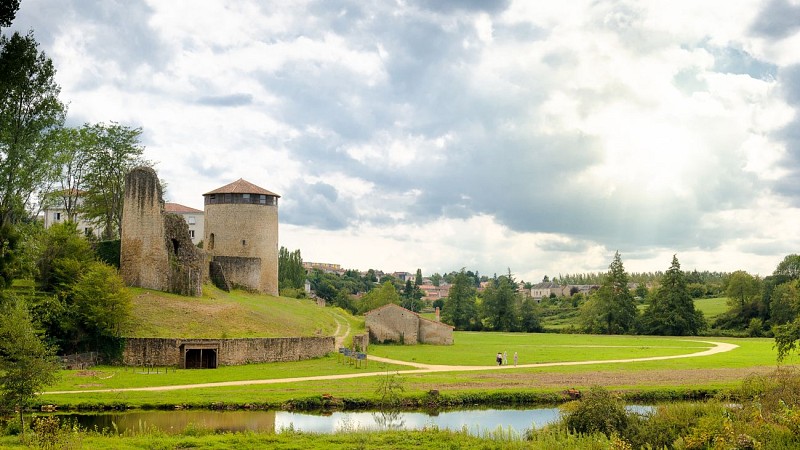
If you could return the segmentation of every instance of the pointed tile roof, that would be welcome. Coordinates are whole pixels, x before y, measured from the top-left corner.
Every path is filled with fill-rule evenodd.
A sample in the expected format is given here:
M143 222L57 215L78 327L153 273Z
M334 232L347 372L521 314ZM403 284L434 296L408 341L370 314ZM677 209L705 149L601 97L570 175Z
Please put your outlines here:
M240 179L229 184L203 194L204 196L214 194L255 194L268 195L277 197L281 196L253 184L241 178Z

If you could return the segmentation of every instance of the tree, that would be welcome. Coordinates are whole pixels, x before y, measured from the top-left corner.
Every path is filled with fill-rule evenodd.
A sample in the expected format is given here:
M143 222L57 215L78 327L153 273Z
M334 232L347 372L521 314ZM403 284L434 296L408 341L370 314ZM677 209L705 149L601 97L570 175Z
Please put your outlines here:
M2 292L3 300L0 304L0 393L4 409L18 410L22 432L24 433L24 409L38 392L55 381L58 368L58 364L54 357L53 349L45 345L34 326L30 315L23 302L14 298L7 292Z
M299 249L290 253L284 246L279 249L279 256L278 260L279 268L279 287L281 290L286 289L303 289L305 284L306 276L306 272Z
M800 305L800 289L798 286L799 280L780 284L774 288L771 298L770 307L770 320L773 325L780 325L792 322L797 316Z
M509 270L508 276L500 276L497 280L496 285L488 287L484 292L483 299L483 316L489 329L497 331L516 331L518 328L517 315L517 305L519 302L519 295L516 290L516 284Z
M152 164L142 157L144 149L138 141L142 132L141 128L132 128L112 122L109 126L102 123L89 126L87 130L91 137L91 145L89 149L88 170L85 176L86 190L84 198L83 211L87 219L102 227L104 239L113 239L121 235L121 228L125 181L125 175L135 167Z
M520 324L522 330L528 332L541 332L543 329L540 322L536 303L534 299L529 297L524 300L521 305L520 310L521 323Z
M423 306L422 297L423 299L423 294L418 285L412 285L410 278L405 284L402 295L401 306L409 310L416 312L420 312Z
M431 283L435 286L437 287L440 286L440 283L442 279L442 275L438 273L434 273L430 278L431 278Z
M728 277L726 281L725 293L728 298L729 310L717 318L714 325L720 328L743 329L749 325L751 319L759 317L764 305L761 298L762 286L762 281L742 270L731 273Z
M95 341L95 346L100 346L103 340L110 338L119 338L122 328L130 319L132 307L131 298L121 278L114 268L103 263L95 261L91 263L81 275L76 283L72 285L70 294L81 320L83 326Z
M423 279L421 269L418 268L415 275L415 279L414 284L415 286L419 286L423 284Z
M778 265L776 269L773 273L773 275L784 275L788 276L791 280L795 280L800 278L800 255L796 254L790 254L785 257Z
M88 124L80 128L62 128L55 135L55 144L57 151L57 158L61 168L56 190L48 194L44 199L47 204L56 204L63 208L69 221L77 221L81 197L85 188L84 178L88 169L90 155L89 150L93 144L93 137Z
M400 298L392 282L386 281L378 288L372 290L363 297L358 309L358 312L361 314L389 303L400 304Z
M20 236L16 228L9 223L4 223L0 225L0 289L10 287L14 278L15 268L17 257L17 253L19 249Z
M36 192L47 191L47 187L55 178L59 168L53 143L53 133L62 126L67 108L57 99L61 89L54 80L55 70L51 60L43 53L38 51L38 45L31 32L24 36L15 33L9 38L0 35L0 225L6 222L17 222L30 214Z
M456 274L441 312L442 320L452 325L457 329L462 330L471 329L477 320L477 310L475 300L475 289L471 280L467 275L463 267L460 272Z
M675 336L696 335L704 326L704 319L701 312L695 309L693 300L688 290L684 275L676 256L674 255L670 266L661 281L661 285L656 292L641 319L643 334L650 334Z
M17 11L18 11L20 2L19 0L5 0L0 3L0 28L10 26L14 19Z
M581 310L581 320L585 329L592 333L618 334L627 332L632 329L636 318L636 309L632 295L628 288L628 276L624 268L619 252L617 251L600 288L594 294L589 301L584 304Z

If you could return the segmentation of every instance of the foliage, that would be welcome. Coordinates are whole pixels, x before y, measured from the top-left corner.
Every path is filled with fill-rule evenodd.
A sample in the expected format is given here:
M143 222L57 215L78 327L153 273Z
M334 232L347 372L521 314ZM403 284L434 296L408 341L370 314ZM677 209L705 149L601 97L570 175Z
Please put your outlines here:
M401 297L401 306L409 310L419 313L424 305L422 301L423 294L418 285L412 284L410 279L407 279Z
M630 331L634 325L636 318L636 307L628 287L628 276L624 269L619 252L617 251L600 288L594 293L590 299L581 309L581 319L584 329L591 333L619 334Z
M99 241L94 245L97 256L99 260L111 266L118 268L120 267L121 240L117 239L118 240L104 241Z
M623 401L613 396L610 392L599 386L593 386L573 408L567 408L563 424L572 432L593 434L602 433L608 436L615 434L624 434L628 425L628 417Z
M34 326L26 306L7 292L0 292L3 298L0 304L0 399L5 410L18 410L23 432L25 428L23 415L24 409L40 390L54 382L58 365L53 355L54 351L43 342Z
M66 108L58 98L60 89L55 80L55 69L51 60L43 53L38 51L38 45L31 32L24 36L16 32L10 37L0 35L0 224L7 222L16 223L29 216L36 192L47 190L47 186L54 180L58 171L58 166L53 138L54 131L61 127L65 117Z
M37 264L39 271L37 280L40 288L44 291L58 293L68 288L85 268L94 260L94 253L88 241L80 235L74 223L69 221L55 224L45 231L41 251Z
M358 311L361 315L366 312L391 303L396 304L400 304L400 297L395 288L393 283L386 281L379 288L371 290L371 291L364 295L358 307Z
M131 297L115 269L101 262L92 262L71 287L71 298L77 312L81 318L82 325L91 333L98 343L106 338L119 337L122 328L130 318L131 310Z
M0 27L6 27L10 26L14 19L19 8L20 0L6 0L0 3Z
M788 277L789 279L794 280L800 279L800 255L796 254L790 254L785 257L778 265L772 275L783 275Z
M673 256L672 264L661 280L661 284L641 318L642 333L648 334L682 336L683 335L696 335L705 325L701 311L695 310L694 302L687 288L686 282L677 257Z
M544 330L539 319L538 306L533 298L526 298L522 303L520 309L520 327L522 331L531 332L540 332Z
M124 196L125 175L135 167L152 164L142 157L144 149L138 141L142 132L141 128L132 128L112 122L108 125L103 123L90 125L85 128L89 145L85 150L88 154L86 172L83 178L86 192L81 210L86 218L103 228L103 238L108 240L120 237Z
M16 269L17 252L19 251L20 243L20 236L15 226L10 223L0 223L0 289L9 287L13 281Z
M306 271L303 265L302 257L299 248L291 253L284 247L280 247L278 261L278 275L279 287L281 290L286 289L303 289L306 278Z
M483 293L482 316L486 329L496 331L514 331L518 330L518 305L520 298L516 290L516 284L509 270L509 275L499 277L495 284L489 286Z
M461 271L454 276L448 295L441 312L441 316L443 321L452 325L459 330L465 330L474 329L478 321L477 315L476 298L474 283L466 273L463 267Z

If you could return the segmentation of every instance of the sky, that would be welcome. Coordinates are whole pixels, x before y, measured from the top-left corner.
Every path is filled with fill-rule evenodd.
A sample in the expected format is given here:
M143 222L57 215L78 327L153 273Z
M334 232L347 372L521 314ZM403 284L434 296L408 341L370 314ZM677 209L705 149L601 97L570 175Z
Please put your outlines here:
M676 254L684 270L735 271L768 276L785 256L800 250L800 0L562 1L403 0L399 1L23 0L12 30L32 30L42 49L54 62L70 126L111 121L141 129L145 155L168 184L166 200L202 209L202 194L241 178L281 195L279 245L300 250L304 261L336 263L347 269L443 273L464 268L488 275L512 272L518 280L537 282L547 275L606 271L617 250L628 272L665 271Z

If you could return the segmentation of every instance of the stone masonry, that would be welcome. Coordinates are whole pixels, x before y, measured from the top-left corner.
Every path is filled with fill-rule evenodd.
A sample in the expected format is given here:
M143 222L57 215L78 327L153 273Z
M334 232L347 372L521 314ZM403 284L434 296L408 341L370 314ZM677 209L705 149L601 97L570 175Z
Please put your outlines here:
M453 326L423 318L418 314L394 304L388 304L370 311L365 314L366 323L371 341L379 343L388 342L396 342L406 344L415 344L420 343L442 345L453 345Z
M155 171L147 166L134 169L126 175L125 194L122 223L120 274L127 285L192 296L201 296L204 261L202 253L193 245L189 236L188 226L181 217L173 214L165 213L161 186Z
M169 366L184 367L184 350L190 348L202 348L216 350L216 360L219 365L236 365L267 362L294 361L324 356L335 351L335 337L324 337L260 338L222 339L186 339L164 338L127 338L123 355L123 364L128 365L150 364L158 366Z

